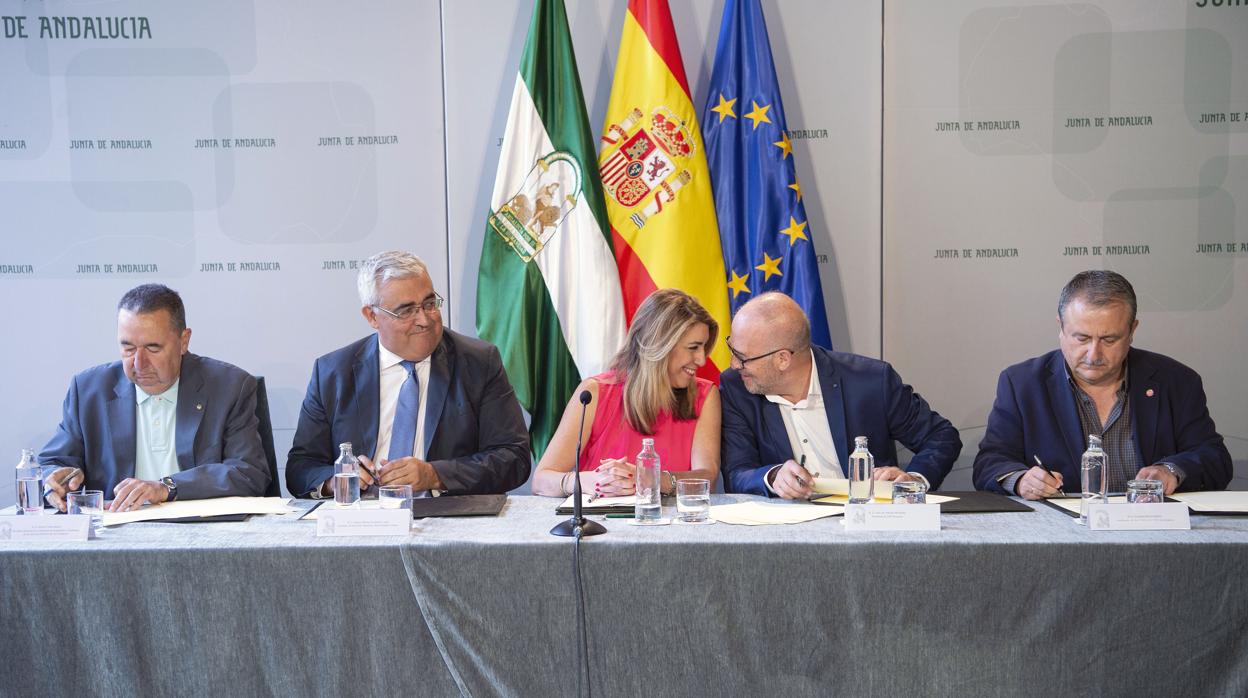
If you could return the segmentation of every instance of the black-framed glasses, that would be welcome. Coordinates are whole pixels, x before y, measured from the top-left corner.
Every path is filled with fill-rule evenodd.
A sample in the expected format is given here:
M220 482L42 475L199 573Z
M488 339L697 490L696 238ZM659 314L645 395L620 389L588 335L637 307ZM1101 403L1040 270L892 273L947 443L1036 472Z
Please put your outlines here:
M419 310L427 316L440 309L444 303L444 299L435 292L433 297L418 303L405 303L394 310L390 310L379 305L371 305L375 310L379 310L397 320L404 321L411 320Z
M746 357L741 353L731 346L731 336L726 336L725 341L731 355L732 359L738 363L743 367L750 362L770 356L783 351L793 351L786 347L782 347L768 352L751 357Z

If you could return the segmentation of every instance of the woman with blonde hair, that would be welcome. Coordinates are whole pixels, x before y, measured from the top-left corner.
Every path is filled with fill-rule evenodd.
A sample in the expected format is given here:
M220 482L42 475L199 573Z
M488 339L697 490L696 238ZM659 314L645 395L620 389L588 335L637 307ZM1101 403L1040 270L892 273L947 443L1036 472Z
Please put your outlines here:
M662 493L674 493L676 480L687 477L716 480L720 466L720 396L714 384L695 375L705 363L719 331L715 319L691 296L674 288L652 292L637 310L623 348L616 354L608 371L584 380L577 388L548 447L537 466L532 483L533 494L567 497L573 490L573 477L580 477L583 491L601 496L620 496L634 494L636 466L632 461L642 447L642 438L653 438L662 463ZM581 404L578 396L587 389L592 396L580 435ZM578 435L584 440L580 463L574 468L575 450Z

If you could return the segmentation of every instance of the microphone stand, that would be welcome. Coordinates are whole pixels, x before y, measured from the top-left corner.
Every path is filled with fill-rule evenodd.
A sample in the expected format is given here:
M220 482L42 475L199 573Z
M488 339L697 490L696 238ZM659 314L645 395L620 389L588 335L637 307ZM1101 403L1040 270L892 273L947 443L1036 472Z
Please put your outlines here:
M606 533L607 529L600 523L584 519L582 512L582 488L579 476L579 465L581 450L581 440L587 408L592 399L592 394L587 390L583 390L579 396L582 407L581 421L576 448L576 459L573 465L574 478L573 501L573 514L571 518L561 522L551 529L550 533L557 536L578 538Z

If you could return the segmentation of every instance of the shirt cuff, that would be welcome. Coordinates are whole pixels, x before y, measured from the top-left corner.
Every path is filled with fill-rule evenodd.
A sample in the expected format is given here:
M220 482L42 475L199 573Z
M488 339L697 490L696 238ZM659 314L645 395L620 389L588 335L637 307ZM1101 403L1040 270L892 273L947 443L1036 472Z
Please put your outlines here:
M323 494L323 488L328 479L316 485L308 494L311 499L317 500L332 499L332 493L328 495Z
M997 482L1008 494L1017 496L1016 486L1018 481L1027 471L1022 470L1009 473L999 478Z
M763 478L764 484L769 493L769 496L779 496L773 488L771 483L773 474L781 466L778 464L768 469Z

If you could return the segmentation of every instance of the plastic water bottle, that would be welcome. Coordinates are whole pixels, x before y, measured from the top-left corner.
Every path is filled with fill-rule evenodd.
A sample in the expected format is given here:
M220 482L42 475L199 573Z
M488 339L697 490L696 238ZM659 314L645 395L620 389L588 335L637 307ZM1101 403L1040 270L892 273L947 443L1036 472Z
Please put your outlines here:
M16 467L17 510L23 514L41 514L43 507L43 468L38 464L32 449L22 449L20 460Z
M849 455L849 503L856 504L870 503L873 499L874 483L874 458L867 448L868 440L867 436L856 436L855 441L855 450Z
M643 439L643 448L636 458L635 519L637 523L653 523L662 520L661 491L661 471L660 458L655 449L653 439Z
M1079 523L1087 526L1088 509L1091 504L1098 504L1107 503L1107 485L1108 477L1106 455L1102 449L1101 438L1095 435L1089 435L1088 439L1089 443L1088 448L1082 455L1081 464L1081 480L1082 498L1080 504L1080 512Z
M357 457L353 453L352 442L339 443L340 455L335 464L335 473L333 477L333 489L335 504L340 507L349 507L355 505L360 499L359 465Z

